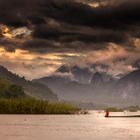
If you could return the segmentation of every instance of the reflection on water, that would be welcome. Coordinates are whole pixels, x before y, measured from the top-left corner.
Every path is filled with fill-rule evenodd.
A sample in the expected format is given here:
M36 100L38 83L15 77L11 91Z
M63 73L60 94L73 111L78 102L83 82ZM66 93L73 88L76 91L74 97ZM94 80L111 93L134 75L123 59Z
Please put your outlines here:
M139 140L140 138L140 118L104 118L104 112L95 111L91 111L89 115L0 115L0 140L106 140L104 139L113 140ZM121 113L117 113L117 115L122 115ZM138 112L134 114L140 114L140 112Z

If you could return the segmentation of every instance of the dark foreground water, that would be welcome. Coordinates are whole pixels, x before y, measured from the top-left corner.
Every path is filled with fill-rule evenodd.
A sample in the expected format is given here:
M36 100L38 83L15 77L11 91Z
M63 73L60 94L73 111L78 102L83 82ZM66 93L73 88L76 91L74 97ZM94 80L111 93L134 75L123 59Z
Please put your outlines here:
M91 114L87 115L33 115L0 115L0 140L140 140L140 118L103 118L104 112L92 111ZM134 114L140 114L140 112L136 113Z

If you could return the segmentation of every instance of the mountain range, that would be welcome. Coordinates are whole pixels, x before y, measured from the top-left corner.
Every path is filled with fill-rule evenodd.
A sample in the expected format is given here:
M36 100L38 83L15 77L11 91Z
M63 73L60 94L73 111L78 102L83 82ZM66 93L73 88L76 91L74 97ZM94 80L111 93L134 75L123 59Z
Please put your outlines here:
M27 80L23 77L21 77L16 74L14 74L6 69L6 68L0 65L0 77L5 79L12 83L17 85L22 86L26 94L39 99L43 99L51 101L56 101L58 100L57 95L52 92L52 90L47 87L47 86L40 83L34 82Z
M128 105L135 104L139 104L140 96L140 69L134 71L127 74L123 75L118 79L116 79L110 75L104 72L94 72L89 68L81 68L77 66L70 67L65 65L55 71L51 76L45 77L31 81L27 80L23 77L21 77L16 74L14 74L6 69L5 67L1 66L0 67L0 77L5 79L9 81L14 84L16 84L22 86L26 94L40 99L44 99L52 101L57 101L58 99L66 101L87 102L105 104L123 104Z
M118 79L115 78L105 72L95 72L91 71L91 68L81 68L77 66L70 67L65 65L59 68L59 69L55 71L55 73L48 77L44 77L39 79L32 80L35 82L38 82L42 84L46 85L56 93L61 100L84 101L97 103L118 104L124 104L128 105L135 104L139 104L140 96L140 71L139 69L124 75L123 75Z

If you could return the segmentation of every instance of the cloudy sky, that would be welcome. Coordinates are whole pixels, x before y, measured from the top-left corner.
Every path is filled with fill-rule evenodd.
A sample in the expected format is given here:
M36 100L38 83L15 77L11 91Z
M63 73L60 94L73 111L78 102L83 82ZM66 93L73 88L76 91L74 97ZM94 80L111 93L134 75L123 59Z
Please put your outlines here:
M108 67L107 72L113 75L127 73L136 69L140 68L140 0L1 0L0 3L0 64L6 67L13 72L22 76L26 76L28 79L32 79L49 75L62 65L66 64L71 65L77 65L84 68L93 65L97 66L96 70L102 71L100 65L104 64Z

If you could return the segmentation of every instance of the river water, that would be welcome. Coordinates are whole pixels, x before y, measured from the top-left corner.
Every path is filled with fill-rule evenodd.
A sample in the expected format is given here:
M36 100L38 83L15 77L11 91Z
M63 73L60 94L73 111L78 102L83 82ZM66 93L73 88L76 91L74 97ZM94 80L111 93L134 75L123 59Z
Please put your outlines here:
M0 115L0 140L140 140L140 118L105 118L104 116L104 112L94 111L90 111L90 115ZM140 112L138 112L134 114L140 114Z

